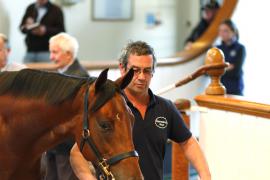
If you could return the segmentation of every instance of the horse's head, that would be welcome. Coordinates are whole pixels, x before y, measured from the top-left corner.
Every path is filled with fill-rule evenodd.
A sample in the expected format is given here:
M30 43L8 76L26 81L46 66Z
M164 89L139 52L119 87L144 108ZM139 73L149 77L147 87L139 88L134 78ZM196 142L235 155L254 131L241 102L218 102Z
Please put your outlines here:
M84 100L84 107L83 130L82 136L75 137L85 158L95 164L95 166L105 174L109 180L114 178L118 180L137 179L143 179L139 166L137 154L134 148L132 137L132 122L134 118L121 93L121 90L127 86L133 77L133 70L129 71L126 75L114 81L107 80L107 75L108 69L105 69L99 76L93 84L89 85L86 89ZM80 131L82 131L82 127L80 127Z

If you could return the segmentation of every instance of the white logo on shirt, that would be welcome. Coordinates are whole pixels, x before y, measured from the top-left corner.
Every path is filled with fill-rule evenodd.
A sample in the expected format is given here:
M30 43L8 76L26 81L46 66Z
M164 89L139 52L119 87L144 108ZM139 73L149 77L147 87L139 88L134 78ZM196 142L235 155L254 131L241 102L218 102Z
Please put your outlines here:
M230 56L233 57L235 57L237 53L236 52L235 50L231 50L230 52Z
M157 117L155 120L155 125L159 128L163 129L167 127L168 123L166 118L164 117Z

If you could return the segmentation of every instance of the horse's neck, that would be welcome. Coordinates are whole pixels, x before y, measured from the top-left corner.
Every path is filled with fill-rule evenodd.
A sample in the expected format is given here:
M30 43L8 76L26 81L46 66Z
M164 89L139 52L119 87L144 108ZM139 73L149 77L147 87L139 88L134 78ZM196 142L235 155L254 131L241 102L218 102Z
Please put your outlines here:
M31 146L33 152L37 152L40 153L45 150L55 145L63 139L72 135L72 132L75 126L74 118L76 114L76 109L71 102L66 102L59 105L50 105L40 100L29 100L21 98L22 99L7 99L1 98L1 100L6 100L7 103L0 102L0 125L2 124L6 127L6 131L10 131L8 133L7 141L13 141L18 143L22 146L18 150L23 151L23 148L28 151ZM0 130L0 134L3 138L3 131Z
M42 146L42 143L46 148L55 146L57 144L67 138L72 136L76 125L77 113L71 106L72 106L70 101L70 105L69 103L65 103L59 107L57 106L53 107L54 109L49 108L48 113L51 116L46 118L47 123L44 129L43 128L44 132L40 137L39 141L40 141L39 145L36 146Z

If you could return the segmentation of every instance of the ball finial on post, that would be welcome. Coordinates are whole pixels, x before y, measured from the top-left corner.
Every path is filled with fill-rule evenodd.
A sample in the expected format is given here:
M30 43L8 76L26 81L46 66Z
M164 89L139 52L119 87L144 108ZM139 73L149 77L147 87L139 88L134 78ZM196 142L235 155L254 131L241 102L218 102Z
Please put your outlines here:
M225 68L219 68L221 69L216 69L208 70L206 73L210 76L211 80L211 81L210 85L206 88L205 93L208 95L222 95L226 94L226 88L221 84L220 80L221 76L225 73ZM205 62L206 65L221 64L225 64L224 56L223 52L219 49L214 47L207 51Z

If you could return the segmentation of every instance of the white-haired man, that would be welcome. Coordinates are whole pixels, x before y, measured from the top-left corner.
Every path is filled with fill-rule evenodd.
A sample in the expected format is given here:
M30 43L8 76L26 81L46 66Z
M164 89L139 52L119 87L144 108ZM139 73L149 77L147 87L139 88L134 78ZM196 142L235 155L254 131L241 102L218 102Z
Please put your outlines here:
M73 75L83 77L89 77L88 73L80 64L77 58L78 49L79 47L78 42L75 38L70 35L66 33L60 33L50 38L49 43L50 59L56 64L58 68L58 72L64 74L69 75ZM48 150L45 156L46 174L46 180L78 180L74 174L70 165L69 158L70 151L74 143L75 143L73 139L70 139L58 145L52 149Z
M52 61L56 64L58 68L58 72L65 74L71 75L75 75L84 77L88 77L89 75L87 71L81 66L77 58L78 51L79 47L78 41L73 37L70 35L66 33L59 33L51 38L49 41L49 45L50 57L51 61Z

